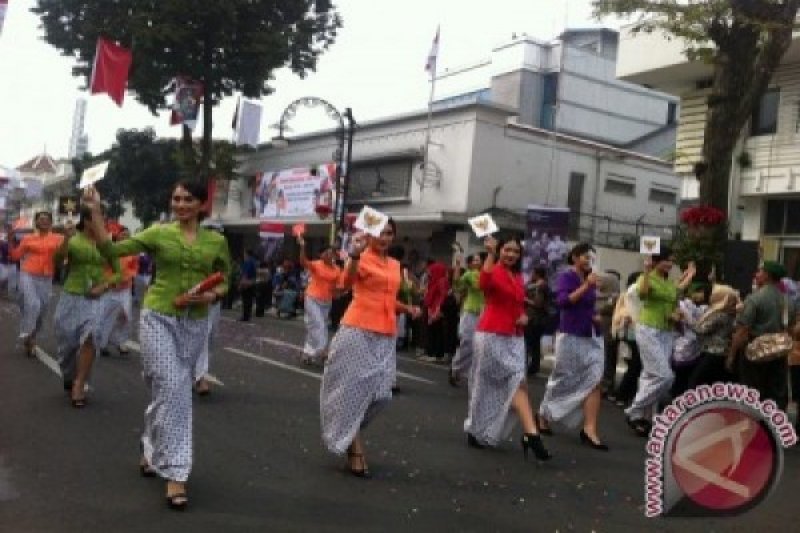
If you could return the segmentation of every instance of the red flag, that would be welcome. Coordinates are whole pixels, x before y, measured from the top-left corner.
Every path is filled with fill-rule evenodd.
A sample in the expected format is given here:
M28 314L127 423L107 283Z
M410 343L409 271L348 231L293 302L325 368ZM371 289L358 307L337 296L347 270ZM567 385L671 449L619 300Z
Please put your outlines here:
M432 78L436 76L437 64L439 50L440 32L440 28L438 27L430 50L427 59L425 67L425 71L431 74Z
M131 51L113 42L100 37L97 42L96 54L91 78L90 89L91 94L107 93L114 102L121 107L123 102L130 68L132 61L132 55Z

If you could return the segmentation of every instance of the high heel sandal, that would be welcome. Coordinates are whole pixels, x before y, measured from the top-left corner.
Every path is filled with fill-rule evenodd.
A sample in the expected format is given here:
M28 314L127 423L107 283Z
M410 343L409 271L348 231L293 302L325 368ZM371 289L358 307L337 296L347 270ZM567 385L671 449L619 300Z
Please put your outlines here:
M605 444L601 442L595 441L582 429L579 435L581 443L589 446L590 448L601 451L609 451L609 447Z
M487 446L479 442L476 437L475 438L472 434L468 433L467 436L467 442L468 446L477 449L485 449Z
M548 436L553 436L553 431L549 425L544 424L545 419L542 415L537 413L535 416L536 425L540 434Z
M353 475L360 478L370 478L371 475L368 469L364 460L364 455L361 453L357 453L350 451L347 452L348 462L348 471ZM359 459L362 467L363 468L358 469L354 468L349 460L354 458Z
M651 426L649 422L643 419L635 419L627 418L627 422L629 426L638 436L643 437L648 437L649 435Z
M168 507L173 510L180 511L184 511L188 505L188 497L185 491L183 492L178 492L171 495L168 494L166 497L166 502Z
M553 457L545 447L539 434L522 434L521 441L524 457L527 462L528 456L528 449L532 450L537 460L542 461L547 461Z

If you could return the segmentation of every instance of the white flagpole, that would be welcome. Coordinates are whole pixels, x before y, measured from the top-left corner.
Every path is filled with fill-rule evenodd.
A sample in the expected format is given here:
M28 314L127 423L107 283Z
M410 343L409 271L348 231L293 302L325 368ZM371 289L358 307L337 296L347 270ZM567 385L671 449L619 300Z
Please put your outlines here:
M420 198L423 194L427 178L431 140L432 125L433 105L435 94L435 89L437 74L440 33L440 28L437 27L437 32L432 50L433 54L429 56L429 63L432 58L432 64L430 64L431 83L428 106L427 126L426 131L424 149L424 157L422 170L423 174L420 184Z

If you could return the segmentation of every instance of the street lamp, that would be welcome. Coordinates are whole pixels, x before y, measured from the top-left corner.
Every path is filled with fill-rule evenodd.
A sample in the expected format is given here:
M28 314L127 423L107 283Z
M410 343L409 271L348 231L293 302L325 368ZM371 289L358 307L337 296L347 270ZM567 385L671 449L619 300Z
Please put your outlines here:
M336 134L339 146L332 156L336 162L334 219L332 224L331 243L333 243L337 235L343 230L345 223L345 212L346 198L349 186L349 178L352 159L352 149L355 130L357 126L356 122L349 107L342 113L326 100L316 97L303 97L289 104L282 114L277 126L279 132L277 136L272 139L272 146L279 149L288 147L289 143L284 134L288 129L288 123L296 114L298 107L322 107L330 118L337 122Z

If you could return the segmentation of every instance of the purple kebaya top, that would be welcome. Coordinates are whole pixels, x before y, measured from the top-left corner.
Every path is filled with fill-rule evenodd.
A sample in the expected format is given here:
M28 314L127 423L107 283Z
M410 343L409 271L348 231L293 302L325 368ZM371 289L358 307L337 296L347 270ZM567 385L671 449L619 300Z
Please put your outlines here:
M576 271L570 269L560 274L557 281L556 302L561 311L559 332L581 337L592 337L595 332L593 320L595 309L596 294L595 287L590 287L574 305L569 299L569 295L581 286L583 281Z

